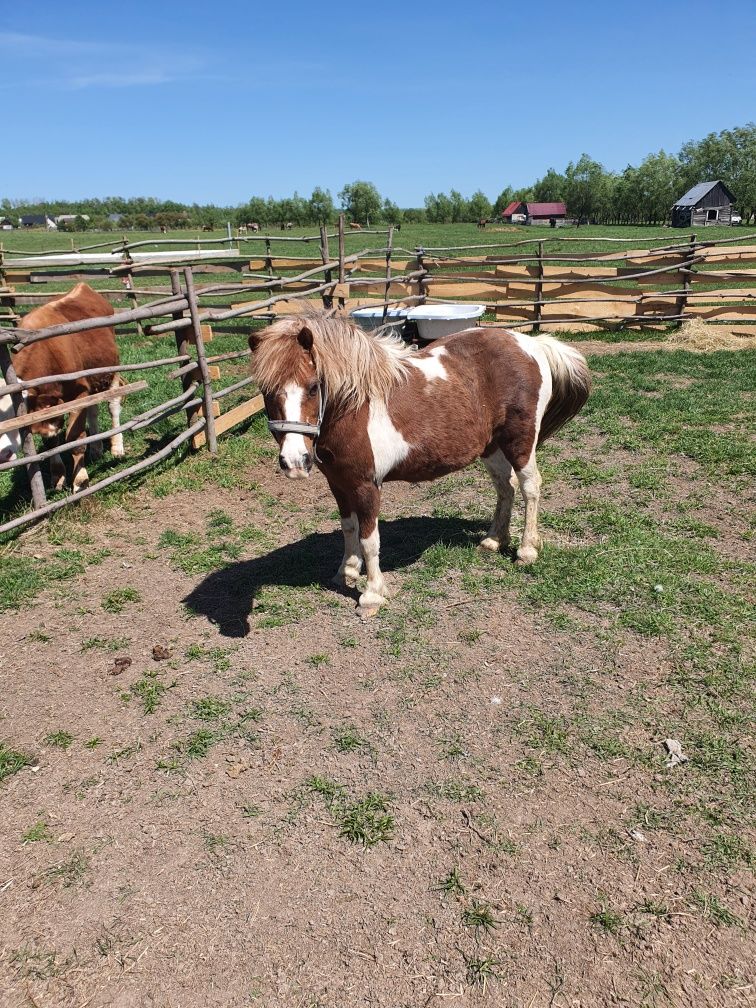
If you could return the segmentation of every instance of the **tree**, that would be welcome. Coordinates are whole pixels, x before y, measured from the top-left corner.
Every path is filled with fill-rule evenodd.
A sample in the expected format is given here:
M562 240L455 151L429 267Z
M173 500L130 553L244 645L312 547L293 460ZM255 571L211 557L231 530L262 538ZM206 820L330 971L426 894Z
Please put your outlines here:
M565 172L565 196L569 213L579 220L591 220L599 218L610 209L608 180L602 165L584 153L576 164L569 163Z
M390 225L396 225L401 223L403 218L403 213L396 203L386 198L383 203L382 214L383 220Z
M321 224L327 224L332 220L334 213L334 205L330 190L324 190L317 186L313 191L309 201L309 212L311 221Z
M492 206L490 202L483 192L479 190L473 194L468 203L469 215L469 220L476 221L483 219L488 219L492 213Z
M533 187L533 201L544 202L564 201L565 197L566 180L564 175L558 173L551 167L542 179L538 180Z
M359 180L344 186L338 195L342 207L351 221L366 224L372 218L374 222L380 218L382 202L380 194L372 182Z

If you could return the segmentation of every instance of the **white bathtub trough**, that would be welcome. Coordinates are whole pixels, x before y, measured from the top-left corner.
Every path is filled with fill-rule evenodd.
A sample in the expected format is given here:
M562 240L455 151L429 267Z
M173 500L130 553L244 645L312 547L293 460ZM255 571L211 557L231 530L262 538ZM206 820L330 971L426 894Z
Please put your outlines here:
M411 309L407 313L407 320L416 322L419 338L425 342L436 340L444 336L470 328L475 325L476 320L485 312L485 305L473 304L450 303L419 306Z
M353 310L350 314L363 330L373 331L384 325L392 324L397 327L403 325L407 315L408 308L389 308L386 313L385 320L383 307L371 307L367 306Z

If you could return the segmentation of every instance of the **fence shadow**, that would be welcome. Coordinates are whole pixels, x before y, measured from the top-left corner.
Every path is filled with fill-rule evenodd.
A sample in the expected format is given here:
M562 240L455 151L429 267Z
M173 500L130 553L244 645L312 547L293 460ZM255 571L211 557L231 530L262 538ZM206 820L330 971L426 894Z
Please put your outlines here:
M357 597L358 592L334 587L329 583L338 566L343 552L343 537L340 531L332 533L314 533L255 559L229 565L210 574L181 601L192 613L204 616L218 627L223 636L237 638L247 636L250 631L249 617L256 596L262 588L269 586L305 587L316 584ZM384 572L391 572L409 565L431 546L441 541L449 545L466 545L479 539L483 527L481 523L455 518L415 517L381 522L381 567Z

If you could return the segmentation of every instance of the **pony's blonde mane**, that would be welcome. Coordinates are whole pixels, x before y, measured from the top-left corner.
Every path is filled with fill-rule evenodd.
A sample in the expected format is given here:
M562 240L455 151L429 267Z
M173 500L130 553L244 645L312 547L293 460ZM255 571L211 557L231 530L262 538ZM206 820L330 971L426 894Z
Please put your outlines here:
M386 331L366 332L349 318L308 308L301 314L282 318L252 337L252 371L261 389L266 393L279 389L289 382L304 379L306 359L299 342L299 335L308 329L312 336L312 356L319 379L325 382L329 401L344 408L357 409L369 400L385 400L396 384L406 379L408 371L407 360L412 352L398 336Z

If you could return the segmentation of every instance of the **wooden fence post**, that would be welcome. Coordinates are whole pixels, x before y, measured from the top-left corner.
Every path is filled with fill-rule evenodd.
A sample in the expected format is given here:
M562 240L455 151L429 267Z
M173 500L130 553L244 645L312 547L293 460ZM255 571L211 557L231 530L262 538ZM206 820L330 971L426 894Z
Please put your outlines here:
M421 271L421 275L417 278L418 290L418 303L422 304L426 302L427 296L426 290L427 278L429 272L424 262L425 252L424 247L416 247L417 268Z
M538 282L535 287L535 296L536 302L535 306L534 323L531 332L537 334L540 330L540 326L542 315L543 285L544 270L543 259L543 241L538 241L538 262L537 266L538 274Z
M391 264L394 226L390 224L388 234L386 252L386 282L382 320L382 324L385 324L387 315L391 281Z
M683 316L687 303L692 284L689 270L691 269L693 260L696 254L696 234L690 235L690 243L689 248L686 252L686 257L682 268L687 271L683 273L683 284L684 294L676 299L675 308L675 314L679 317L674 327L679 328L684 321Z
M177 354L191 356L190 343L188 336L188 329L176 329L175 334ZM170 269L170 277L172 293L178 297L182 296L181 286L177 269ZM186 392L196 381L190 372L181 375L182 390ZM192 408L186 409L187 425L191 426L195 419L198 411ZM183 311L171 313L174 320L181 319L184 315Z
M35 510L44 507L47 502L41 469L38 462L29 462L26 467L32 494L32 499ZM18 380L15 370L11 361L10 353L7 344L3 343L0 347L0 365L6 384L10 385L15 384ZM20 428L19 433L22 451L25 456L32 456L36 454L36 449L33 436L30 430L26 428ZM15 415L20 418L27 415L27 409L26 402L21 392L11 393Z
M326 264L330 259L327 229L327 225L320 225L320 251L323 264ZM332 294L324 291L322 295L323 307L328 310L333 307L333 298ZM332 270L327 270L324 275L324 279L326 283L332 282Z
M272 259L271 242L269 237L265 237L265 267L269 276L273 276L273 266Z
M338 246L339 268L339 286L345 283L345 255L344 228L345 222L343 212L338 217ZM344 297L340 294L338 298L338 308L343 311L346 303Z
M211 455L217 455L217 439L214 414L215 404L213 400L212 391L197 300L191 267L185 267L184 272L186 295L188 302L199 369L203 388L202 392L203 398L206 427L207 444Z

